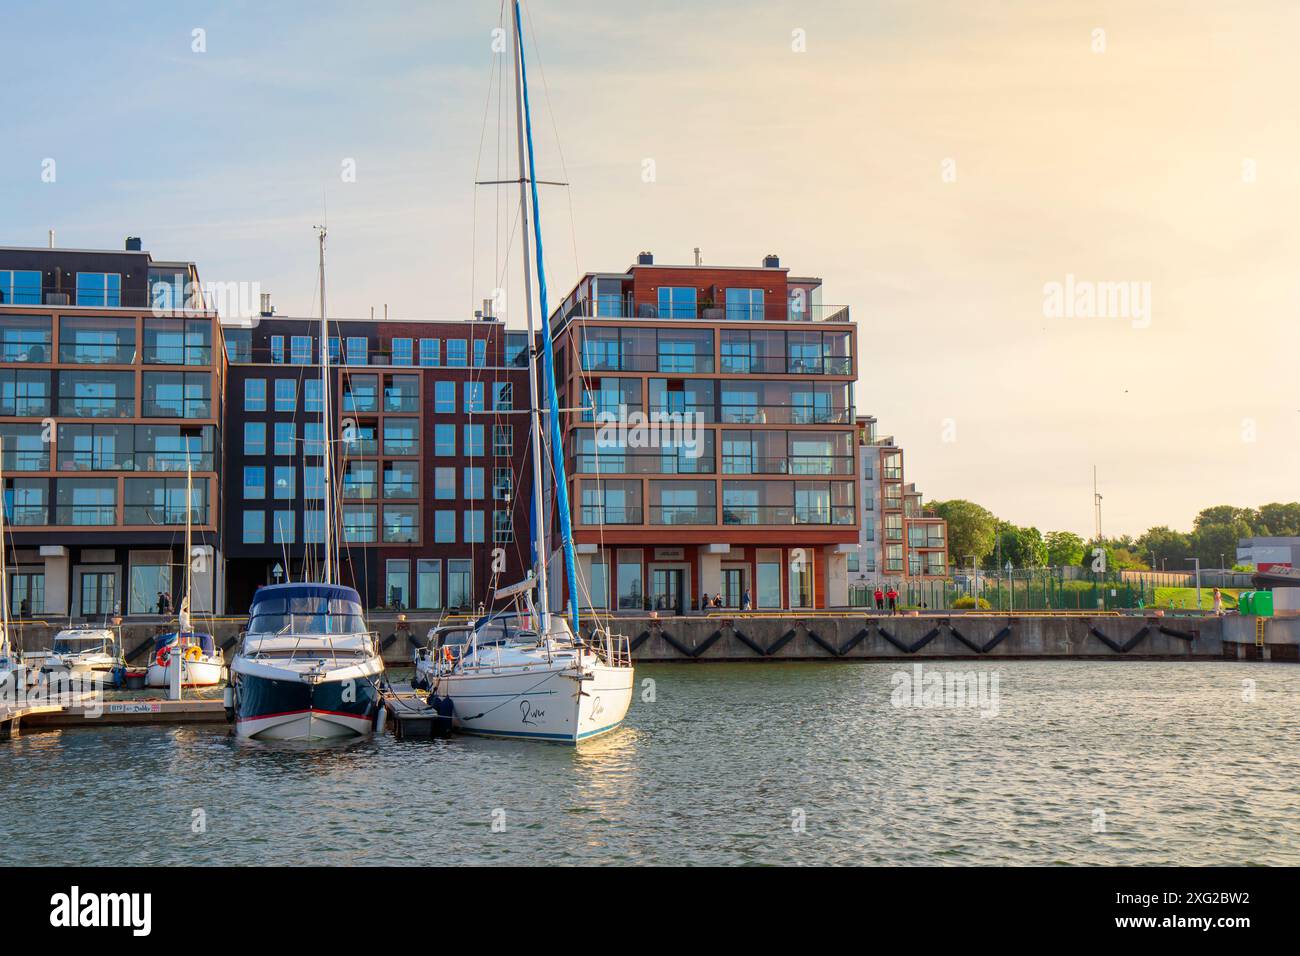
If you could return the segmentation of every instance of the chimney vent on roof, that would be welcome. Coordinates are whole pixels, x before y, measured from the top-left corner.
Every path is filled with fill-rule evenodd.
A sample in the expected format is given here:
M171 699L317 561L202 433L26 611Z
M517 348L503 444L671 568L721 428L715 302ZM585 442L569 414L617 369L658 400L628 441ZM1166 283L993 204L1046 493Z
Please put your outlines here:
M136 252L142 251L142 241L140 237L127 237L125 240L125 250Z
M637 265L654 265L654 258L652 253L648 251L642 251L637 258Z
M260 315L263 317L271 317L273 314L273 307L271 301L271 294L267 292L260 293Z
M493 308L493 298L484 298L482 301L482 307L481 318L489 320L495 318Z
M774 254L767 254L763 260L763 268L780 268L780 260L778 255Z

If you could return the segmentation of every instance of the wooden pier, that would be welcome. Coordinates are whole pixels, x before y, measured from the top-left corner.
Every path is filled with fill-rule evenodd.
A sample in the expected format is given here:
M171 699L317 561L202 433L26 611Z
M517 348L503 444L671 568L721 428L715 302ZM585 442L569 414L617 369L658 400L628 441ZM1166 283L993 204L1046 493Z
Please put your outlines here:
M72 703L41 703L0 708L0 737L9 737L15 729L42 730L61 728L130 725L203 724L226 723L223 700L98 700L83 699Z

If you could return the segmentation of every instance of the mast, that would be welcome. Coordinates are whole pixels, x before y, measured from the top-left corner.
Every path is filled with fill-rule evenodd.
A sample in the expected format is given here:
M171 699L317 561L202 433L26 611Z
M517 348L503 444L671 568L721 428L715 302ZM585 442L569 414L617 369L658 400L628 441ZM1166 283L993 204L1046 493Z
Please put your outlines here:
M179 611L179 631L184 632L190 630L190 606L192 561L192 511L193 497L192 466L187 444L186 459L187 473L186 496L186 524L184 558L185 565L184 588Z
M0 454L0 656L11 654L11 645L9 633L9 593L7 583L7 553L5 543L5 505L2 454ZM2 443L0 443L0 451L2 451Z
M570 602L571 626L574 640L580 642L577 577L560 421L561 409L556 387L552 338L549 319L535 159L531 126L526 67L523 57L521 15L519 0L513 0L516 44L516 68L519 75L519 88L522 98L522 111L527 137L528 169L527 180L531 188L535 250L543 338L542 353L548 402L550 413L548 426L553 464L555 495L568 593ZM525 179L521 159L520 187L523 192ZM527 233L527 221L521 223L521 231ZM530 296L530 329L531 333L531 300ZM525 242L525 261L527 257L527 246Z
M528 368L531 413L530 420L530 442L533 472L533 491L532 495L535 565L539 598L538 603L540 633L545 636L549 631L550 613L547 574L542 461L543 455L536 362L536 335L532 303L528 201L524 124L525 100L522 91L521 35L518 2L514 0L514 42L513 49L516 110L516 122L521 226L520 233L522 246L529 357Z
M335 571L332 541L333 497L333 487L331 409L331 396L329 370L329 344L326 307L325 252L326 229L323 225L319 230L320 328L319 346L321 359L322 423L323 439L323 539L324 561L322 581L327 584L332 584Z

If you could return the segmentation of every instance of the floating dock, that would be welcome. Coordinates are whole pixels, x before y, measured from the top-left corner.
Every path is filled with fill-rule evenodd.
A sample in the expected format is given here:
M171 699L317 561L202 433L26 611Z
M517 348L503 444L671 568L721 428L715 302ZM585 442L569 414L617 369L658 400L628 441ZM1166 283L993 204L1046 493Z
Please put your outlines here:
M61 728L151 724L226 723L223 700L96 700L84 699L70 703L38 703L0 708L0 736L8 736L16 728L39 730Z

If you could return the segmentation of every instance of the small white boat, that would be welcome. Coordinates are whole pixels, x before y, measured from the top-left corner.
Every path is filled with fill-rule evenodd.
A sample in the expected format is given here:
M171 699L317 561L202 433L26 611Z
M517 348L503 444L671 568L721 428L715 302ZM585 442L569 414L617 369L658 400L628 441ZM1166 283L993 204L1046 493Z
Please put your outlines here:
M211 634L190 632L172 632L159 635L155 640L154 648L147 667L145 685L154 688L167 688L170 683L171 655L181 654L181 685L186 688L216 686L221 683L225 667L224 659Z
M83 676L94 673L108 675L124 663L118 648L116 636L111 629L86 625L77 625L59 631L55 637L52 650L44 654L36 653L28 655L40 661L40 669L43 674L71 674L75 676Z

